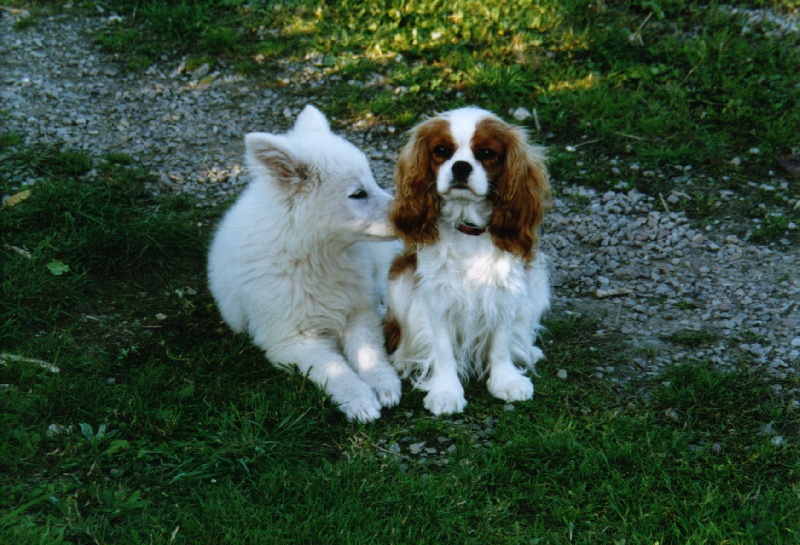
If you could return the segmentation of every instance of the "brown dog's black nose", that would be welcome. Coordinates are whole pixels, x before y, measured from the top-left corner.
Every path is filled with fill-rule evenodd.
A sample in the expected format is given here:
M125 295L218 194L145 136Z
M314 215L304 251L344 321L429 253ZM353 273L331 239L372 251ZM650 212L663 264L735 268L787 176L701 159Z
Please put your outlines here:
M452 165L453 183L452 185L459 186L466 186L468 177L474 168L468 163L464 161L457 161Z

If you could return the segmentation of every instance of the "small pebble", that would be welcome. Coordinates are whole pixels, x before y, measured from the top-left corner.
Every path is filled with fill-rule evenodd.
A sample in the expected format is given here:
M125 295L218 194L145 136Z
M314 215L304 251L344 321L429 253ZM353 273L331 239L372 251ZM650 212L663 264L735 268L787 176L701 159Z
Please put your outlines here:
M63 435L71 433L73 429L72 426L65 427L65 426L58 424L50 424L47 428L46 435L49 437L53 437L59 435Z

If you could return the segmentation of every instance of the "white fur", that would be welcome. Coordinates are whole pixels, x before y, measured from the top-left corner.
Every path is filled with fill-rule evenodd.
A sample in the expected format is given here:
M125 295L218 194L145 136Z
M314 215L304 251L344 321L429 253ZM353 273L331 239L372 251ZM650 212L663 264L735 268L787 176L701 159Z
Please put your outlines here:
M388 289L388 310L399 324L402 334L399 346L389 358L404 377L412 376L418 388L428 391L423 405L435 415L461 412L467 404L462 383L471 375L488 376L487 387L492 395L506 401L531 400L534 392L533 384L523 371L532 369L544 353L534 345L542 316L551 303L546 256L538 251L533 262L525 263L520 257L496 247L488 231L476 237L455 230L460 221L477 226L487 226L492 210L491 204L486 198L489 188L487 172L473 156L470 143L476 123L489 112L469 107L439 116L449 120L451 132L457 146L452 157L440 167L436 182L441 204L437 242L416 246L417 266L390 277ZM473 168L468 181L469 189L451 189L452 163L466 160Z
M470 144L471 138L479 121L486 117L487 111L474 107L468 107L444 113L440 117L447 120L450 124L450 130L457 146L452 157L442 164L437 179L437 189L440 194L446 194L453 178L451 169L453 164L459 161L467 162L473 169L469 182L470 187L476 197L485 197L489 190L489 181L485 171L473 155ZM469 196L465 191L463 196Z
M494 396L507 401L527 400L533 397L533 384L519 368L531 369L544 354L534 344L541 317L549 307L549 282L546 257L542 253L526 268L517 257L496 248L488 236L471 237L453 230L441 232L439 243L419 249L417 274L406 274L389 281L388 306L401 325L403 336L399 347L390 358L404 376L415 376L417 387L429 392L424 401L425 407L436 415L460 412L467 406L461 381L473 373L483 376L488 372L487 388Z
M391 197L376 184L364 154L347 141L333 134L323 114L309 105L300 114L293 129L284 135L253 133L246 135L246 157L254 179L222 220L210 248L208 268L209 285L223 317L235 332L248 332L270 361L281 367L294 365L328 393L349 419L367 422L379 418L381 408L397 405L401 393L399 377L387 361L380 326L379 310L385 293L385 275L394 245L387 219L387 206Z

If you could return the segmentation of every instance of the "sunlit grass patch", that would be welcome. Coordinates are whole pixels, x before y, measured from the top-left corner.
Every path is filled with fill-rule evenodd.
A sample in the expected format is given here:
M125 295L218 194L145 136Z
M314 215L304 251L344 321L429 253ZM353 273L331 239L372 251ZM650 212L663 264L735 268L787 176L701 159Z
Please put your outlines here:
M580 2L504 3L457 2L443 9L436 2L376 3L303 1L279 5L222 6L212 2L171 7L159 2L144 3L139 15L162 40L171 40L180 48L189 40L205 40L212 51L224 36L226 53L235 50L233 20L238 20L250 46L238 54L259 54L268 59L285 58L300 62L312 55L325 55L325 64L335 72L354 55L374 63L377 69L394 68L391 80L399 79L405 72L425 65L431 72L421 85L426 93L453 100L452 91L460 88L468 101L482 101L502 110L509 106L541 106L545 120L556 120L555 112L604 123L617 132L630 131L630 118L638 116L634 124L650 121L664 133L673 125L663 122L671 117L687 126L713 126L738 119L760 127L777 137L776 131L787 137L791 123L766 123L776 112L792 105L794 78L776 67L797 62L790 33L781 41L762 35L766 28L744 28L746 17L740 11L712 6L697 7L687 3L646 3L625 8L602 4L586 6ZM625 100L627 116L619 120L601 110L583 112L560 100L589 91L593 94L586 103L601 107L607 100ZM641 96L668 107L655 124L649 106L639 102ZM631 131L642 137L665 136L651 129ZM505 86L501 95L483 87L494 81ZM425 105L419 104L415 113L429 113ZM439 89L429 84L440 79L445 83ZM393 67L388 64L402 58L401 66ZM602 130L608 139L613 132Z
M339 119L355 121L371 115L374 122L406 130L425 115L473 103L506 116L522 107L532 115L520 121L530 129L533 139L552 147L554 177L606 189L639 189L655 195L672 189L674 174L669 172L658 185L640 175L609 176L607 168L572 167L563 150L580 146L583 152L638 164L643 172L688 165L714 181L699 180L678 207L698 220L741 216L760 217L738 198L721 200L713 193L732 190L746 199L752 197L748 182L767 179L778 185L787 174L776 161L800 148L796 129L800 124L797 89L800 84L800 37L793 2L714 4L702 5L685 1L612 3L604 2L479 2L463 0L445 5L430 0L371 2L301 0L285 3L232 2L170 3L141 0L120 4L126 20L97 34L100 44L134 67L160 59L166 49L208 65L232 65L236 71L315 99L324 95L329 111ZM796 198L769 199L767 213L787 218L747 229L762 244L798 241Z

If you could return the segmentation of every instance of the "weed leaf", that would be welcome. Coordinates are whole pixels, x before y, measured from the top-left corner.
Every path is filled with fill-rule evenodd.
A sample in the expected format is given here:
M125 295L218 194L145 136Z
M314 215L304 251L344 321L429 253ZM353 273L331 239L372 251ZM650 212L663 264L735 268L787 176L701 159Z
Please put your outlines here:
M58 260L52 260L46 265L51 274L55 276L60 276L70 271L70 266Z

